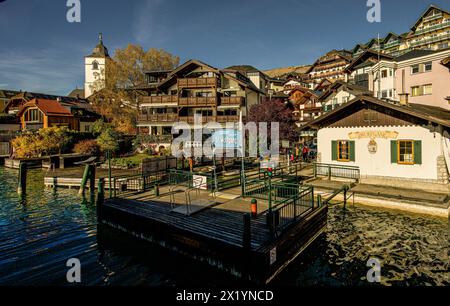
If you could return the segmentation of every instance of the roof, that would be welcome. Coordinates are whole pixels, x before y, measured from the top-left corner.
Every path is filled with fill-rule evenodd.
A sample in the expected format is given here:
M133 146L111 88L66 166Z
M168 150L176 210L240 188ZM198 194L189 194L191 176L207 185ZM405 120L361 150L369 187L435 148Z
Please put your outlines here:
M436 9L440 11L445 13L450 14L450 12L440 8L434 5L430 5L421 15L420 17L411 29L413 31L417 30L416 29L422 21L423 19L431 10Z
M347 65L346 71L352 71L354 70L356 66L360 65L362 63L366 62L369 58L374 57L380 57L380 59L387 59L389 60L394 58L395 57L386 54L380 53L377 51L371 49L367 49L350 63L348 67Z
M430 122L441 125L447 128L450 128L450 111L439 107L417 104L410 104L406 106L386 102L376 98L368 96L360 95L354 99L329 112L328 112L316 119L301 127L300 130L315 129L319 128L321 123L322 123L329 119L336 117L336 115L343 113L349 114L348 109L352 106L358 104L371 104L383 107L392 111L396 111L402 113L421 119L427 122Z
M438 52L442 51L443 50L412 50L402 55L395 58L393 59L397 62L400 62L416 58L432 54Z
M77 89L79 88L72 90L67 97L74 98L79 98L84 99L85 92L84 89Z
M372 95L372 92L367 89L367 88L353 84L338 80L329 87L326 91L322 92L319 98L320 101L322 101L331 95L334 91L335 90L341 87L345 87L346 89L345 90L351 93L355 96L364 95Z
M67 108L63 106L62 106L60 102L56 100L38 99L33 99L32 101L25 103L19 111L17 116L21 116L26 109L30 107L36 107L44 113L45 115L50 116L72 116L72 115L71 111Z
M104 46L102 38L102 33L100 33L99 36L99 42L93 50L91 54L86 57L99 57L103 58L105 57L109 57L109 53L107 48Z
M235 70L243 72L259 72L260 70L250 65L233 65L235 66L231 66L224 69L227 70Z
M450 56L446 58L442 61L442 64L450 69Z
M18 94L19 93L21 92L17 91L4 89L0 89L0 99L9 99Z
M322 62L328 57L332 55L337 55L341 58L347 61L347 62L351 62L352 52L347 50L334 50L327 52L327 53L316 60L313 65L311 65L305 73L308 74L313 70L315 66Z

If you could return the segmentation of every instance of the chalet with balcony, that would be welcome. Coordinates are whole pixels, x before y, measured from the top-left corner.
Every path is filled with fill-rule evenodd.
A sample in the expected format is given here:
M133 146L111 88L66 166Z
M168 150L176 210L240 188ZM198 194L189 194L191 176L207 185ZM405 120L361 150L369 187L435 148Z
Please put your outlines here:
M320 116L322 112L322 106L319 102L318 99L320 92L311 90L306 88L297 88L292 90L289 97L289 101L293 106L293 115L295 119L297 126L301 126L316 118Z
M333 84L319 96L318 101L322 104L324 112L328 112L333 110L342 105L352 100L358 96L364 95L373 96L373 93L368 90L364 87L359 86L341 81L338 81Z
M65 126L72 130L84 132L88 132L92 131L92 126L96 120L97 120L101 117L91 109L89 105L70 103L72 104L63 103L57 100L37 99L33 99L22 106L17 114L20 120L22 130L37 130L44 128L55 126Z
M324 79L327 79L333 82L339 80L345 80L346 75L345 68L351 63L352 59L352 52L345 50L333 50L318 59L306 72L308 74L310 82L315 85L319 83Z
M160 79L151 79L155 83L149 83L148 96L141 97L139 109L138 122L138 132L153 135L170 135L173 124L178 121L193 124L195 115L202 115L202 123L215 122L224 124L230 122L238 123L240 111L245 117L252 105L259 103L266 94L255 86L249 78L238 70L221 70L197 60L190 60L173 70L162 75Z

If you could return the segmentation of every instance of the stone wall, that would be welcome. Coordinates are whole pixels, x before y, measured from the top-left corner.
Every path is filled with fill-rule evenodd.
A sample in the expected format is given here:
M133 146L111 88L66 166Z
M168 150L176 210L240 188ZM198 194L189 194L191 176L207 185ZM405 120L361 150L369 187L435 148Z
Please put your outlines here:
M437 170L438 178L437 176L438 181L442 184L449 184L449 175L444 155L442 155L437 157Z

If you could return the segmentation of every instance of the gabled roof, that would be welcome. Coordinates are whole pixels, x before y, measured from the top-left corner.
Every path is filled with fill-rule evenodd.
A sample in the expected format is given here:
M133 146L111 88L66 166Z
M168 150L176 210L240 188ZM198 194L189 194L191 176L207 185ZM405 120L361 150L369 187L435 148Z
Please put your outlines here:
M71 111L67 108L63 107L59 101L55 100L38 99L34 99L29 102L25 103L19 111L17 115L20 116L24 113L24 111L30 107L36 107L40 110L46 115L49 116L53 115L54 116L72 116L72 115Z
M181 74L186 73L193 70L198 67L204 67L208 69L208 70L216 73L220 73L219 69L218 69L207 64L201 61L193 59L187 61L173 70L158 86L162 86L173 80L173 78L180 75Z
M382 44L386 44L392 37L399 39L401 39L401 37L395 33L391 32L389 32L386 36L381 42Z
M450 69L450 56L446 58L442 61L442 64Z
M397 57L394 59L396 62L400 62L416 58L432 54L438 52L443 51L441 50L425 50L415 49L417 50L412 50L402 55Z
M450 12L449 12L434 5L430 5L430 7L429 7L425 10L417 21L411 29L413 31L417 30L416 29L422 21L425 16L432 10L435 9L447 14L450 14Z
M353 71L357 66L366 61L370 58L374 57L378 58L379 55L380 59L392 60L395 57L370 49L368 49L365 51L360 55L356 58L347 66L346 71L349 72Z
M430 122L450 128L450 111L439 107L417 104L410 104L406 106L385 102L373 97L361 95L352 100L325 114L301 127L300 130L316 129L321 128L324 123L329 120L333 120L333 118L338 118L339 116L344 114L349 115L349 111L350 107L359 104L370 104L388 109L394 113L396 112L406 114L423 120L425 125Z
M329 97L334 91L342 87L344 87L346 91L350 92L351 93L355 96L364 95L372 95L373 93L366 88L364 87L348 83L339 80L334 83L325 91L319 96L319 101L323 101Z
M73 98L77 98L84 99L85 92L84 89L77 89L79 88L75 89L71 92L69 93L68 97Z

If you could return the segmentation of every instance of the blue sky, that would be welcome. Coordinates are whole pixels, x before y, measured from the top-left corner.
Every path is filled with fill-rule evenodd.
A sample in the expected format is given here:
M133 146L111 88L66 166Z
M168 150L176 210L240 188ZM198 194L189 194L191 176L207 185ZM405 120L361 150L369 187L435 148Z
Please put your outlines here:
M432 3L450 11L449 0L435 0L431 2L420 0L381 0L382 10L382 23L369 23L366 19L366 0L211 0L130 0L126 1L100 0L81 0L81 23L67 23L66 18L66 0L7 0L0 3L0 88L34 91L65 95L77 86L81 88L84 83L84 56L90 53L97 42L99 32L103 32L104 42L112 54L115 49L124 47L129 43L139 44L146 48L162 48L180 57L182 61L192 58L199 59L220 68L238 64L249 64L261 69L268 69L283 66L309 64L322 54L332 49L351 48L358 42L365 42L379 33L383 35L390 31L400 33L407 32L423 11Z

